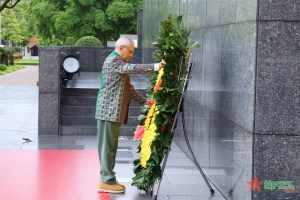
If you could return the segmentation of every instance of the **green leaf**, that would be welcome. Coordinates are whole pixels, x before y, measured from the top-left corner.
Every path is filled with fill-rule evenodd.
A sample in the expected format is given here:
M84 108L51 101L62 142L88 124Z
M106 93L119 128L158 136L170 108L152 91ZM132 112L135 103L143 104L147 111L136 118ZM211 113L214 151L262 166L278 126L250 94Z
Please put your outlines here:
M158 154L156 150L157 149L154 149L151 155L151 156L158 165L159 163L159 159Z
M187 46L187 48L199 48L201 46L198 42L190 41L189 42Z
M142 114L140 116L139 114L138 120L144 120L146 117L146 115Z

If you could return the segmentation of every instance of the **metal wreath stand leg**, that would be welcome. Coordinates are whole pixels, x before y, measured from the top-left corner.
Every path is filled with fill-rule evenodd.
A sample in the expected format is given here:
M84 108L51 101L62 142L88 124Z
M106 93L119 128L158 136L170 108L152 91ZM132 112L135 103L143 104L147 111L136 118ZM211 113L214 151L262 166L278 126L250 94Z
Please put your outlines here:
M188 82L190 75L191 70L193 63L194 62L189 62L188 69L184 84L181 98L178 105L178 110L175 116L175 118L171 131L171 142L172 144L173 135L175 131L177 125L177 121L179 113L180 111L181 113L182 119L182 123L185 140L192 158L192 160L198 169L206 183L211 193L212 196L215 192L208 181L206 176L202 170L198 162L195 157L190 145L188 138L185 124L184 109L184 98L185 92L187 88ZM155 190L153 195L154 186L154 185L150 187L148 192L153 196L153 200L157 199L158 190L159 190L162 178L160 178L157 182L157 186ZM166 165L169 153L169 150L164 156L161 168L162 168L162 175L164 174L164 170Z

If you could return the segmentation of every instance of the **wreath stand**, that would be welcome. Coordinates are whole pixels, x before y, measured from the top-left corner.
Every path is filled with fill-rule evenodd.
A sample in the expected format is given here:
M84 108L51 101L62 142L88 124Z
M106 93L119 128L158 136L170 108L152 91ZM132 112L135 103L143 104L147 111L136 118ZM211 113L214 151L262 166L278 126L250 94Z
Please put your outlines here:
M187 72L185 79L184 85L183 86L182 95L179 102L177 111L174 122L172 126L171 133L171 143L173 138L173 137L177 124L179 113L181 113L182 119L182 123L185 140L192 158L192 160L198 169L206 183L211 193L212 196L215 192L208 181L206 176L203 172L199 164L196 159L192 150L188 139L187 134L185 123L184 112L184 100L185 92L187 88L191 70L193 65L193 60L192 62L190 61L188 65ZM159 188L161 183L162 177L160 179L156 181L156 183L148 188L147 194L151 195L153 200L157 200L157 196ZM168 151L165 155L163 159L161 169L162 167L162 176L167 162L169 151Z

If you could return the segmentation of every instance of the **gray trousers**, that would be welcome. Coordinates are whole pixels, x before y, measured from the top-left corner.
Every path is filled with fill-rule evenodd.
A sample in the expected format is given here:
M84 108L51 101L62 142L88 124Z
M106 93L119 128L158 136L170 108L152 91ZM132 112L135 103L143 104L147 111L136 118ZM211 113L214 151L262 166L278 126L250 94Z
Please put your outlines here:
M110 184L115 184L116 182L115 172L113 170L115 165L115 161L118 144L118 138L120 133L120 129L121 123L107 121L101 120L97 120L97 132L98 152L100 164L100 173L101 181Z

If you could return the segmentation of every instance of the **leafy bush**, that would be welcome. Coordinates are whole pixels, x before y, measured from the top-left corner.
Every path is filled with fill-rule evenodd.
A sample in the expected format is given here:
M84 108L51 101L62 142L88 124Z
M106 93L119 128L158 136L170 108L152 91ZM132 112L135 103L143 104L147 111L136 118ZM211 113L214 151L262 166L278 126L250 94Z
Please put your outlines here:
M1 55L6 56L8 55L7 51L5 47L1 47L0 50Z
M64 45L69 46L75 45L76 41L77 40L73 37L67 37L65 41Z
M8 68L7 67L6 65L0 64L0 71L4 71Z
M6 69L2 71L1 69L0 71L0 75L6 74L20 69L25 68L25 66L9 66L11 67L6 67ZM0 66L3 66L1 63Z
M97 38L93 36L86 36L81 38L76 42L75 46L88 46L97 47L101 47L103 46L100 40Z
M8 56L12 56L16 51L17 50L13 47L6 47L6 51Z
M7 56L11 56L12 55L16 52L17 52L16 48L14 47L2 47L1 49L0 47L0 51L1 55Z

